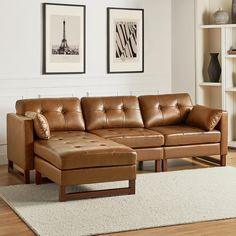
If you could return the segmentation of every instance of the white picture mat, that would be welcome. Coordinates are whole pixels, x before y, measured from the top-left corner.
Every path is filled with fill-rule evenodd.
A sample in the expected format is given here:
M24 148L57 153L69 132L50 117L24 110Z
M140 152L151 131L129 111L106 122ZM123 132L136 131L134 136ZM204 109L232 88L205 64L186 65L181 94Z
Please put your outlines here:
M54 5L46 5L45 18L46 22L45 23L46 30L45 28L46 46L45 44L46 48L45 47L46 53L46 73L61 73L66 72L64 73L71 72L83 72L84 70L84 57L85 49L84 45L85 45L83 32L85 32L84 29L84 16L85 12L83 7L76 6ZM80 63L64 63L63 62L64 66L60 63L54 63L50 62L51 50L51 43L50 39L51 31L51 15L57 15L80 16L80 24L78 28L80 31Z
M110 9L110 16L109 18L110 22L109 29L110 45L109 56L110 60L109 64L111 73L112 72L116 72L129 71L131 72L136 71L142 71L143 57L143 47L142 49L143 41L143 23L142 18L143 11L139 10L132 10ZM134 60L131 62L127 60L127 61L120 63L114 60L115 50L115 37L116 35L115 30L116 30L115 26L115 22L120 20L129 21L138 21L138 25L137 38L138 39L137 46L137 52L138 58Z

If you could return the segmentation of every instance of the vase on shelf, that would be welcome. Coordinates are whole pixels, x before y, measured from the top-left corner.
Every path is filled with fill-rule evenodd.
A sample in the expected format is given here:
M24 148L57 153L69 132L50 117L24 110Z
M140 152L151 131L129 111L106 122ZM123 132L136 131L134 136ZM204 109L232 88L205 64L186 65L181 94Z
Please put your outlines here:
M236 24L236 0L232 0L232 23L235 24Z
M227 24L229 21L229 13L221 8L220 8L214 13L213 17L214 16L215 25L216 24Z
M210 81L211 82L219 82L221 74L221 68L218 58L219 53L210 53L211 58L210 61L208 68L208 73Z

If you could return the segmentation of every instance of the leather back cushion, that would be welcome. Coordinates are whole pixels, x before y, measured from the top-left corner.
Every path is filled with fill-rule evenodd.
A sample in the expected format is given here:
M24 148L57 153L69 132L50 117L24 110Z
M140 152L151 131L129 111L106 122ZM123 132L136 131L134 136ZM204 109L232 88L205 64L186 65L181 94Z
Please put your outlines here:
M189 112L192 108L192 103L189 94L170 94L166 95L152 95L140 96L139 99L141 109L144 123L146 128L161 126L168 125L174 125L184 123L187 117Z
M134 96L119 96L115 97L86 97L82 98L82 106L87 130L91 130L107 128L141 128L144 126L143 123L140 109L139 105L138 98Z
M80 101L78 98L42 98L40 99L30 99L18 100L16 103L16 113L19 115L25 115L25 112L29 111L34 112L40 113L40 114L44 115L48 122L51 131L61 131L68 130L81 131L85 130L85 126L82 113Z

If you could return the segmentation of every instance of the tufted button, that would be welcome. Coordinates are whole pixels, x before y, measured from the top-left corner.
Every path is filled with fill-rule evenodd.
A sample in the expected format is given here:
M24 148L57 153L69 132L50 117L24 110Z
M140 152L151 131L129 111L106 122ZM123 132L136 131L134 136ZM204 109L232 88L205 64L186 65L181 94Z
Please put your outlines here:
M100 144L100 146L108 146L105 144Z
M163 107L162 105L159 105L159 106L160 111Z
M59 138L58 140L63 140L63 138Z
M81 148L81 146L74 146L74 148Z

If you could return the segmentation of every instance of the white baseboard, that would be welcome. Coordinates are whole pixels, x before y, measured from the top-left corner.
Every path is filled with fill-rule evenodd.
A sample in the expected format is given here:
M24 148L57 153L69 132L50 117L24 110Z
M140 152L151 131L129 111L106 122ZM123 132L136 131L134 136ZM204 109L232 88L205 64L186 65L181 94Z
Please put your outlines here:
M6 165L8 163L7 158L7 145L0 145L0 165Z

